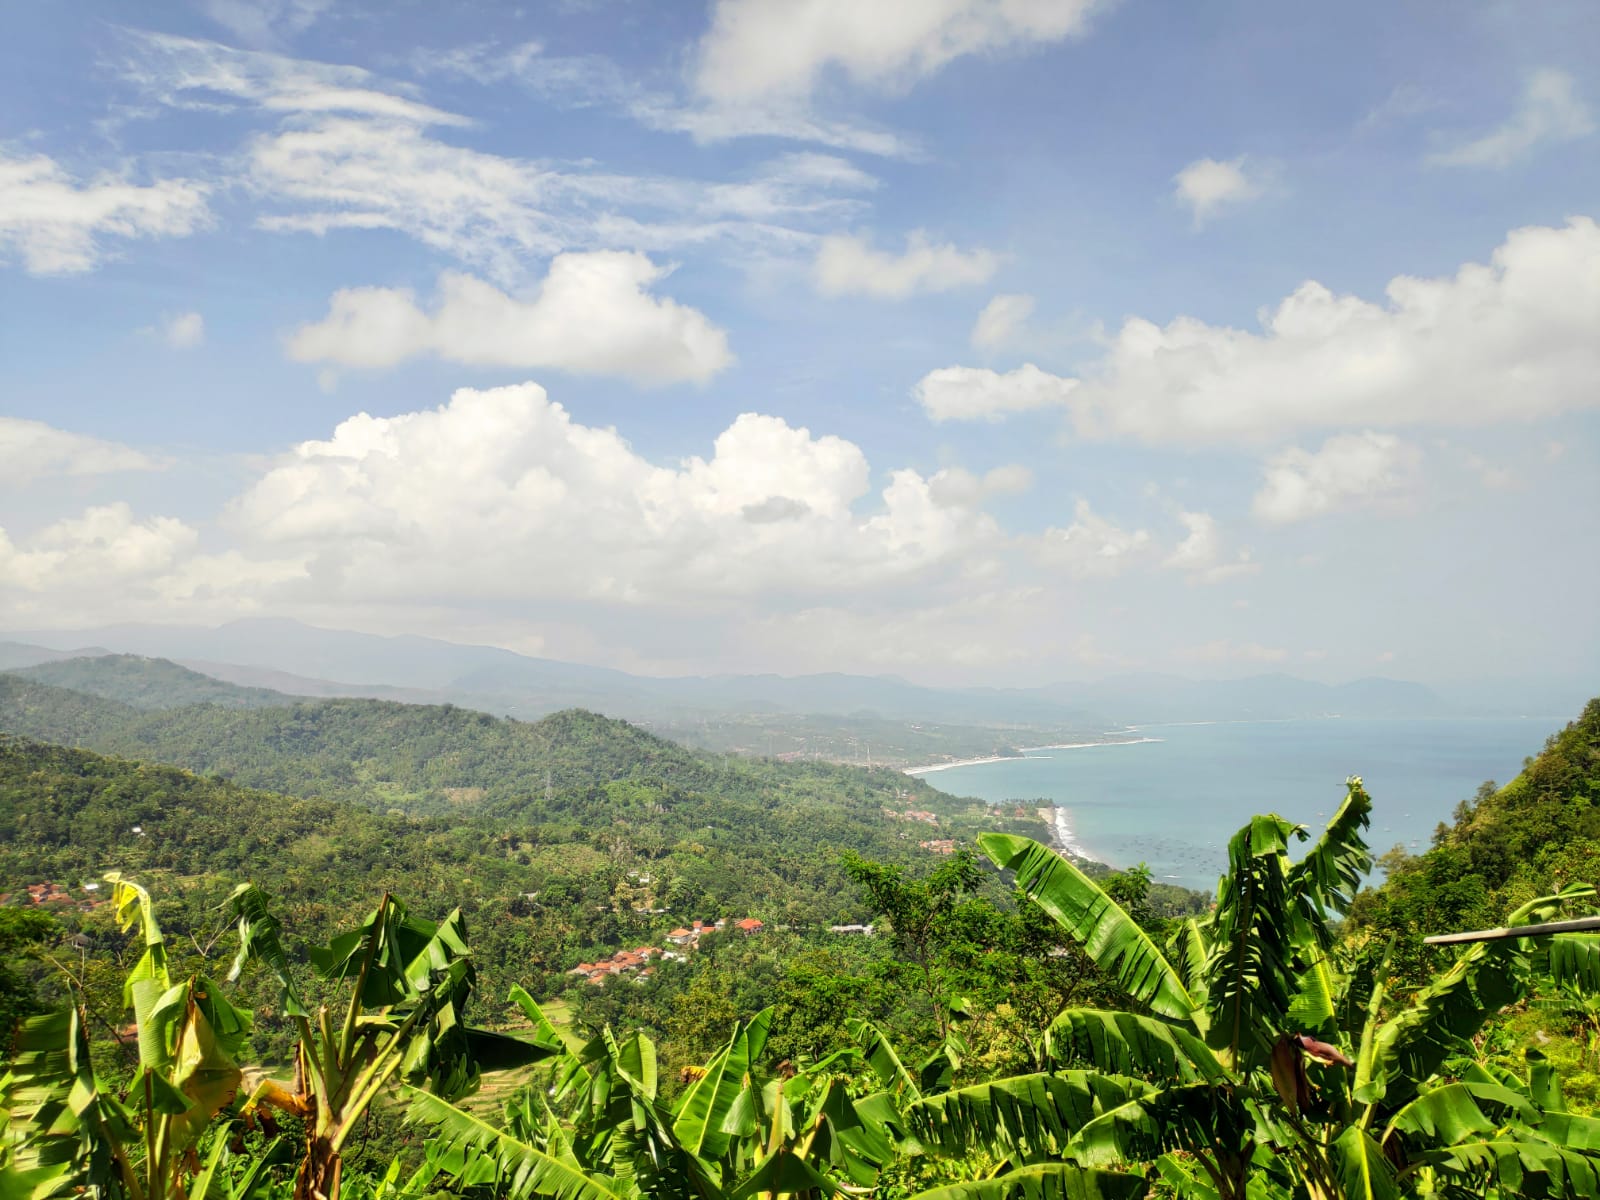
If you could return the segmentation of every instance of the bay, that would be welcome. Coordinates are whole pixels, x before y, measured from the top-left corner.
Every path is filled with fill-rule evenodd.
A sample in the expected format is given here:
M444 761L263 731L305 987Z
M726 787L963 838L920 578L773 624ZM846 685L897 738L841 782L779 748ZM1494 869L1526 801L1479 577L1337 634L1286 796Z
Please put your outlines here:
M1428 849L1435 827L1486 780L1508 783L1564 722L1563 718L1354 720L1334 719L1145 726L1128 732L1129 743L1035 750L1025 757L949 768L922 776L939 790L992 803L1021 802L1037 807L1055 805L1061 840L1079 853L1120 868L1144 861L1158 879L1211 891L1225 865L1227 839L1255 813L1273 812L1319 831L1342 801L1347 776L1361 776L1375 804L1368 841L1379 854L1400 843L1413 853Z

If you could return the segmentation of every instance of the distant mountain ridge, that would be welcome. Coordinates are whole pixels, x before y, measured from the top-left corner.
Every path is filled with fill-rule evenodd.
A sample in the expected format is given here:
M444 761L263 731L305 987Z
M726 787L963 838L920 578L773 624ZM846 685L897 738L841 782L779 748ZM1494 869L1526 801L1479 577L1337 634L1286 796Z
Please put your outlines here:
M7 671L12 674L38 682L123 703L139 710L160 710L199 704L215 704L233 708L253 708L293 704L298 697L262 688L237 686L164 659L124 654L105 654L58 659Z
M773 801L783 794L826 796L836 786L854 794L867 779L885 798L912 793L924 808L938 797L924 782L882 771L873 774L831 764L773 764L696 752L627 722L580 710L565 710L528 723L449 705L424 706L358 698L302 700L270 706L204 704L151 710L33 680L17 672L0 672L0 732L138 761L163 763L274 792L356 802L375 809L437 814L463 806L475 809L522 808L550 787L566 791L642 782L711 796L736 785Z
M263 618L208 628L127 625L73 632L20 633L0 646L0 663L20 655L57 655L88 642L124 653L165 658L238 685L298 694L361 696L416 702L445 702L528 719L575 706L635 721L666 722L732 713L867 715L889 719L975 725L1028 724L1094 729L1164 722L1322 717L1420 717L1446 715L1451 708L1423 684L1373 678L1334 686L1277 674L1230 680L1198 681L1163 675L1126 676L1089 683L1030 688L932 688L891 677L841 674L644 677L612 669L527 656L497 647L465 645L409 635L393 637L322 629L287 620Z

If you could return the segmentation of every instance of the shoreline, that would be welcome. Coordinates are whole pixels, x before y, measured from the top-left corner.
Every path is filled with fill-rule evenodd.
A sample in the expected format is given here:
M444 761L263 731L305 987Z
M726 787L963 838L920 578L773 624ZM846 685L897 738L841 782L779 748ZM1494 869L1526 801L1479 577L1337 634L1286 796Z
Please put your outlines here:
M1103 856L1095 854L1076 838L1072 828L1070 808L1059 804L1037 808L1036 812L1051 831L1051 847L1064 856L1083 861L1095 863L1115 869L1115 865Z
M1037 752L1046 750L1091 748L1101 746L1128 745L1163 741L1164 739L1152 737L1138 737L1104 741L1054 744L1019 748L1019 753L1010 755L993 755L911 767L900 769L903 775L920 776L944 770L962 767L1014 761L1040 757Z

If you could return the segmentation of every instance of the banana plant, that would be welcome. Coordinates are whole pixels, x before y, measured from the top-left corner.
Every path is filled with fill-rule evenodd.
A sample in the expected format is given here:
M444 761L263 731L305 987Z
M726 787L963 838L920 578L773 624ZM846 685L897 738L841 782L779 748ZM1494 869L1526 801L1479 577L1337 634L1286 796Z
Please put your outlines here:
M295 1200L340 1200L343 1147L376 1100L398 1078L445 1095L459 1094L475 1082L474 1049L492 1035L468 1029L464 1013L476 979L460 910L436 923L412 917L398 900L387 894L360 925L309 951L311 965L337 1002L311 1005L300 992L265 893L249 883L236 888L229 902L241 943L228 979L235 980L249 963L261 966L277 980L279 1010L294 1022L299 1032L292 1081L262 1080L241 1110L248 1119L267 1108L301 1119L306 1139L294 1191ZM349 990L341 1005L336 1000L343 988Z
M1475 944L1398 1010L1386 1002L1382 966L1336 949L1334 923L1372 862L1364 839L1372 803L1359 779L1351 779L1345 800L1321 837L1297 863L1289 845L1308 831L1277 816L1257 816L1229 842L1229 866L1209 917L1188 921L1161 946L1087 876L1044 845L1011 835L985 834L979 845L1129 995L1129 1011L1070 1009L1058 1015L1044 1038L1048 1071L967 1087L914 1101L902 1111L912 1137L935 1152L987 1147L1030 1196L1050 1170L1140 1167L1180 1194L1227 1200L1272 1196L1372 1200L1422 1194L1600 1196L1600 1123L1558 1111L1496 1083L1459 1080L1450 1073L1488 1018L1524 996L1541 955L1526 940ZM1578 886L1519 908L1511 924L1543 920L1594 890Z
M870 1187L897 1152L884 1123L893 1114L882 1093L855 1100L840 1063L856 1058L851 1051L800 1069L785 1063L770 1071L761 1065L772 1014L766 1010L734 1029L727 1044L702 1067L685 1072L688 1086L671 1105L662 1097L654 1044L638 1032L620 1041L607 1029L578 1051L553 1050L553 1082L548 1092L525 1088L507 1106L502 1124L494 1125L436 1097L413 1089L412 1118L428 1125L439 1143L491 1157L499 1164L495 1193L514 1199L548 1195L567 1200L736 1200L748 1196L833 1196ZM522 988L513 988L512 997L528 1015L538 1041L560 1046L542 1012Z
M175 981L169 971L165 940L146 889L113 872L111 906L122 931L137 930L143 951L125 981L124 1000L137 1025L139 1063L133 1079L119 1095L103 1084L93 1070L81 1006L28 1019L19 1030L9 1070L0 1082L0 1107L7 1115L0 1165L0 1196L32 1199L77 1194L145 1200L198 1197L217 1183L213 1196L227 1191L214 1169L222 1153L212 1119L235 1099L242 1077L235 1058L251 1028L250 1015L228 1003L217 984L201 975ZM207 1166L201 1163L200 1150L207 1150Z

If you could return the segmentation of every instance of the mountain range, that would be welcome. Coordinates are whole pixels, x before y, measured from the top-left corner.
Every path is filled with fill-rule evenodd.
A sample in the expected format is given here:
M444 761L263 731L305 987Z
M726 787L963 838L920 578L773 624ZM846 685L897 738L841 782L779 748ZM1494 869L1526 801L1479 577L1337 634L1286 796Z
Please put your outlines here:
M837 674L646 677L612 669L528 656L498 647L460 644L410 635L392 637L323 629L289 620L257 618L214 627L126 625L76 631L18 632L0 644L0 670L55 667L38 675L42 681L81 688L81 671L61 665L70 660L121 654L165 659L236 687L300 697L354 696L420 703L448 703L526 719L575 706L659 727L730 717L821 715L985 727L1010 727L1092 732L1148 723L1312 717L1429 717L1450 713L1453 708L1426 686L1377 677L1333 686L1276 673L1231 680L1195 680L1166 675L1133 675L1031 688L933 688L890 676Z

